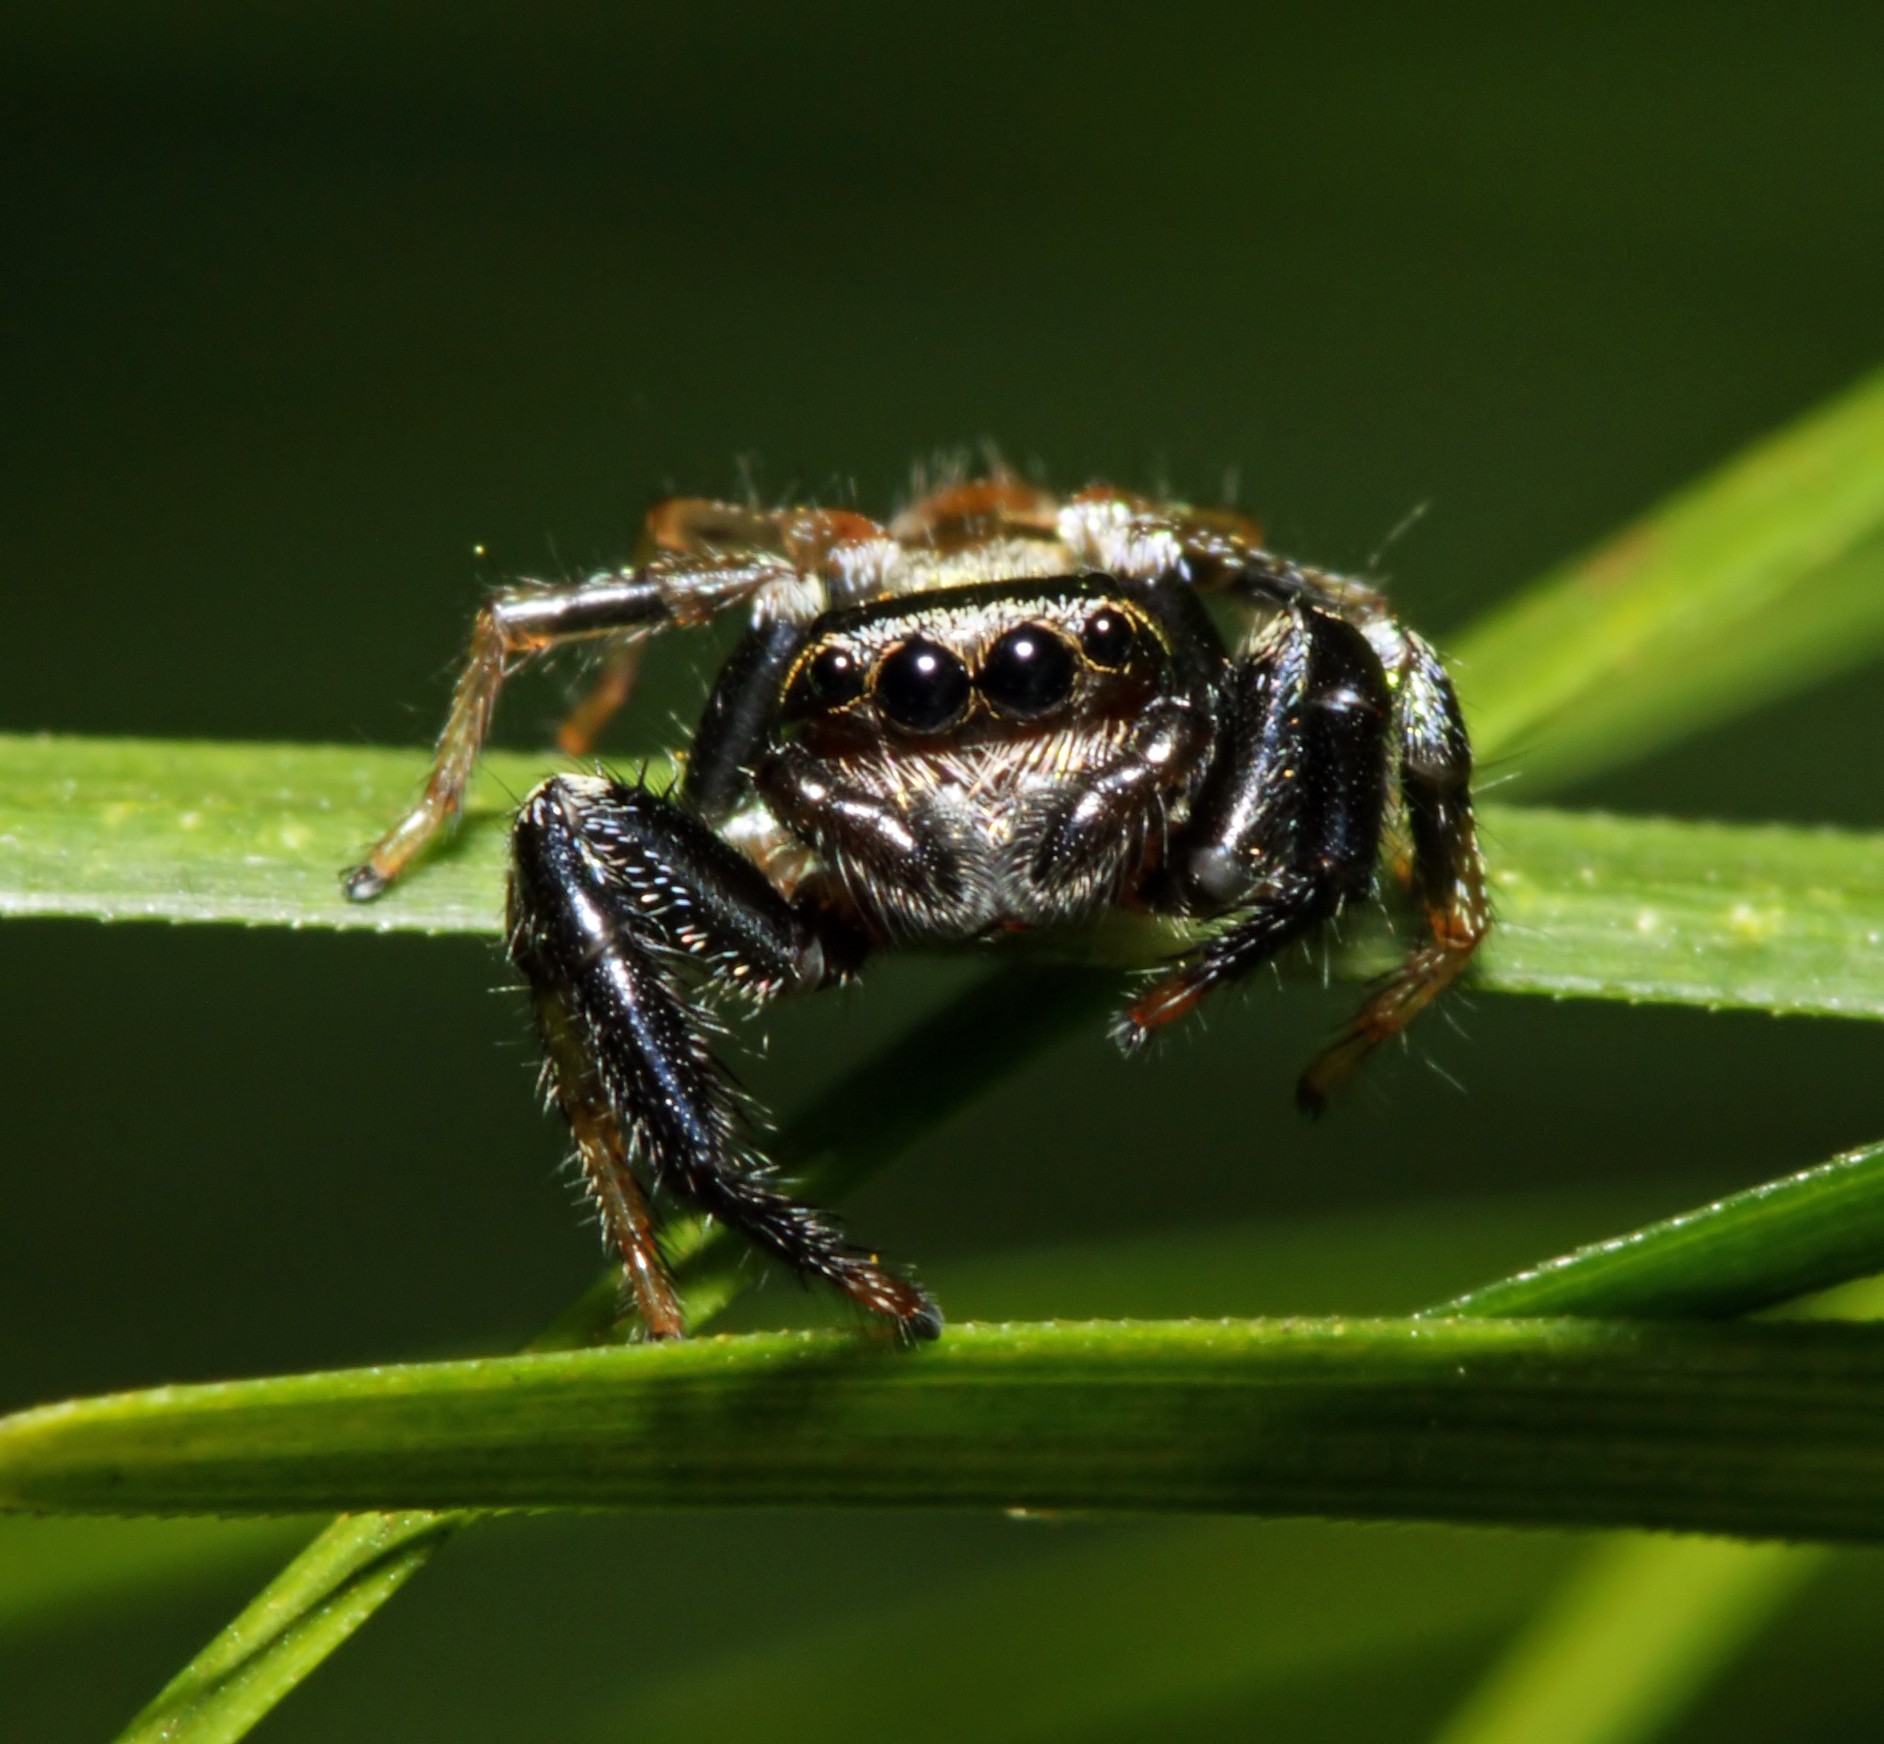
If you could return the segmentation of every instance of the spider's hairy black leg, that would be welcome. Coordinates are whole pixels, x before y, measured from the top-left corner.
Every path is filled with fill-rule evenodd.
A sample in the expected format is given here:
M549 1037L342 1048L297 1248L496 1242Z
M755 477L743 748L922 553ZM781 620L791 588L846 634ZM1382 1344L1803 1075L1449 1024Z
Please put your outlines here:
M1360 1011L1342 1035L1311 1065L1298 1086L1298 1101L1313 1111L1375 1047L1404 1028L1461 973L1492 924L1470 795L1471 750L1456 696L1437 654L1420 638L1401 630L1394 729L1402 799L1412 842L1412 889L1423 915L1426 937Z
M770 583L797 578L787 559L769 555L715 556L707 558L659 558L630 572L605 573L565 588L507 590L481 608L425 788L418 802L379 839L364 862L343 874L344 893L354 901L368 901L382 893L429 841L459 813L504 680L524 660L546 649L575 641L649 632L671 624L700 622Z
M935 1337L941 1317L924 1292L844 1242L823 1218L769 1185L748 1137L736 1093L708 1044L708 1025L676 973L692 962L715 984L757 996L822 985L850 966L851 943L813 914L786 902L752 866L679 805L661 795L595 778L559 777L543 784L525 801L514 830L508 913L511 956L536 995L560 1098L573 1126L586 1112L582 1086L593 1081L611 1118L653 1183L719 1218L798 1272L822 1278L911 1337ZM622 1251L632 1277L642 1251L632 1236ZM566 1014L567 1038L558 1043L558 1014ZM559 1046L577 1069L556 1063Z
M1391 702L1386 674L1364 634L1339 617L1298 606L1269 627L1235 670L1227 703L1227 734L1189 823L1171 847L1164 901L1186 913L1233 915L1230 925L1190 953L1133 1004L1121 1028L1127 1044L1192 1010L1214 988L1242 976L1370 890L1379 849L1387 774L1387 733Z
M691 743L681 791L685 802L708 821L719 822L729 815L750 783L753 763L775 714L779 685L806 638L802 626L783 619L752 625L719 672Z

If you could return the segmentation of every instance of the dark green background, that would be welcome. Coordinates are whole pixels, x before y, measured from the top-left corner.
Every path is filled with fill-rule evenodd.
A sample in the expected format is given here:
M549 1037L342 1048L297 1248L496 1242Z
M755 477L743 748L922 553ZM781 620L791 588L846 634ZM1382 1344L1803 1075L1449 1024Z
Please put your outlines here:
M416 778L479 590L620 557L654 496L743 489L890 508L921 456L986 440L1059 484L1100 476L1216 500L1229 482L1285 550L1359 569L1415 509L1427 512L1380 560L1407 617L1436 635L1884 357L1884 14L1670 5L1633 19L1389 8L344 8L279 5L12 9L0 30L0 595L6 602L0 729L411 743ZM0 1405L119 1385L511 1345L552 1313L594 1269L501 960L484 944L37 924L0 932L6 1130L0 1240ZM859 1201L854 1226L943 1280L958 1257L1154 1229L1253 1225L1478 1197L1589 1196L1583 1233L1789 1169L1880 1133L1877 1035L1864 1027L1462 999L1316 1127L1289 1111L1288 1081L1344 999L1263 987L1144 1064L1123 1065L1096 1035L1014 1081ZM912 1592L1045 1549L999 1521L775 1519L512 1524L460 1549L271 1722L269 1737L503 1737L817 1616L875 1608L850 1571L875 1564ZM1633 809L1884 825L1877 676L1867 672L1566 797ZM138 1616L0 1649L0 1729L45 1739L99 1737L169 1673L247 1589L247 1576ZM780 1016L752 1082L785 1107L960 972L915 965L862 996ZM1874 1680L1843 1678L1837 1639L1799 1623L1704 1718L1713 1737L1784 1695L1792 1737L1884 1721ZM1472 1657L1382 1669L1373 1736L1413 1737L1471 1676ZM706 663L700 649L670 654L613 749L666 742ZM1199 1310L1407 1305L1386 1277L1196 1301ZM507 695L501 738L541 744L566 695L553 675ZM1877 1577L1851 1558L1819 1620L1876 1614ZM1409 1253L1405 1275L1471 1281L1478 1258Z

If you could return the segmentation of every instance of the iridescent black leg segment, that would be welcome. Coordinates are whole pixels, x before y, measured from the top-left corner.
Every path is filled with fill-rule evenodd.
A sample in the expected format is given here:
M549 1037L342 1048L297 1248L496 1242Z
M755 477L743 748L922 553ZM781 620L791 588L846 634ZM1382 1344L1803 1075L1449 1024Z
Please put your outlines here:
M1279 619L1233 673L1221 751L1187 827L1171 846L1166 901L1187 913L1235 917L1139 998L1125 1018L1124 1036L1128 1043L1192 1010L1211 990L1248 973L1370 890L1380 845L1391 703L1385 672L1363 633L1339 617L1299 607Z
M680 978L690 965L717 987L757 997L834 979L845 940L778 895L755 868L671 799L597 778L557 778L528 797L515 825L508 919L511 956L534 990L559 1101L581 1140L594 1108L590 1085L650 1182L723 1221L802 1275L822 1278L911 1337L935 1337L941 1317L924 1292L844 1242L824 1219L768 1184L730 1080L708 1046L708 1022ZM632 1285L649 1246L612 1228ZM608 1215L607 1182L595 1189Z
M682 790L685 801L701 816L715 823L729 815L750 783L755 758L777 714L779 686L806 639L803 627L785 619L751 626L717 676L691 744Z
M1402 798L1412 844L1411 883L1422 914L1424 936L1399 969L1384 982L1340 1037L1312 1064L1298 1085L1298 1102L1315 1110L1376 1046L1405 1027L1461 973L1492 924L1470 795L1471 751L1456 696L1437 654L1420 638L1405 633L1398 671L1394 732Z

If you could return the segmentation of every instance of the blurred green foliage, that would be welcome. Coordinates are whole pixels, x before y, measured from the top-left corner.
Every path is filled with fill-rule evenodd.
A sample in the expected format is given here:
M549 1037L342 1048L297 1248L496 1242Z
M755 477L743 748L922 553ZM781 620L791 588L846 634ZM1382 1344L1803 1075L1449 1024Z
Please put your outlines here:
M1212 498L1229 471L1283 549L1359 568L1412 509L1431 509L1382 559L1408 618L1437 636L1877 362L1880 21L1867 9L1732 18L1682 5L1631 18L1179 8L1071 16L1005 7L625 15L582 7L252 11L204 6L13 10L0 29L8 410L0 435L0 541L12 618L0 727L420 744L433 730L469 606L484 580L615 558L662 489L806 491L887 503L922 453L990 436L1061 483L1101 474ZM561 1139L532 1109L525 1027L485 944L42 925L0 931L9 1121L0 1245L0 1393L9 1406L113 1386L512 1346L580 1288L594 1263L552 1178ZM681 1726L707 1686L744 1736L777 1735L788 1700L924 1717L1011 1715L1011 1736L1208 1737L1428 1736L1566 1564L1561 1540L1364 1529L786 1515L513 1522L470 1538L269 1721L266 1737L485 1738ZM998 1263L1013 1282L1126 1270L1145 1312L1180 1312L1216 1252L1225 1311L1364 1308L1403 1269L1412 1302L1877 1136L1876 1035L1868 1027L1484 999L1424 1032L1315 1129L1287 1114L1289 1072L1346 999L1300 986L1215 1013L1209 1031L1128 1070L1089 1034L953 1122L854 1206L856 1227L934 1273ZM1875 675L1863 673L1568 791L1570 800L1691 816L1884 826ZM49 1600L0 1637L0 1729L51 1741L108 1734L253 1590L255 1565L164 1590L128 1577L85 1618ZM1847 1552L1676 1726L1682 1738L1848 1737L1884 1721L1870 1662L1884 1567ZM958 983L957 968L905 965L855 999L790 1013L751 1079L785 1109ZM676 651L618 749L657 749L692 705L703 655ZM561 697L539 680L508 701L504 737L535 746ZM1252 1279L1218 1236L1260 1224L1273 1269ZM45 1567L43 1538L3 1525L0 1568ZM924 1642L983 1666L941 1681Z

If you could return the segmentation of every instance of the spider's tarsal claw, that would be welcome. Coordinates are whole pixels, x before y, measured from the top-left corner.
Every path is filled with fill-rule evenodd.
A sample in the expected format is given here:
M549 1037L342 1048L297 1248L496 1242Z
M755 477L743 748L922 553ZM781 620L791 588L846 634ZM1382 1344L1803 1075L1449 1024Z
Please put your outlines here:
M347 900L358 903L369 902L381 895L388 887L390 880L374 868L369 862L348 869L341 874L342 891Z
M909 1342L930 1342L939 1339L944 1329L945 1319L940 1307L932 1300L925 1298L921 1307L904 1316L900 1322L900 1329Z

